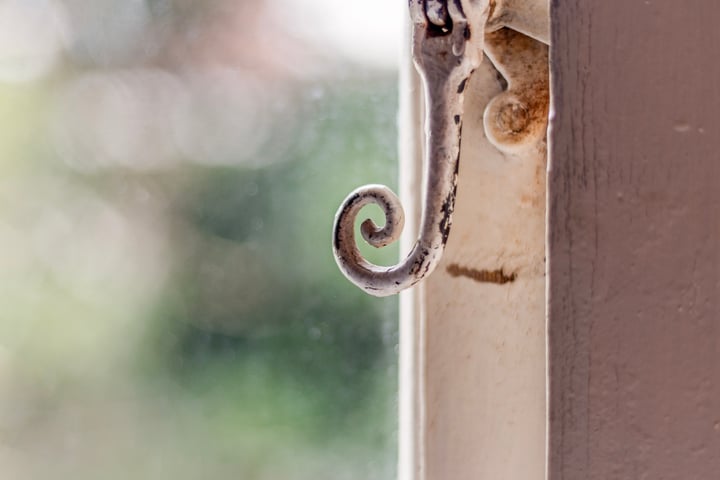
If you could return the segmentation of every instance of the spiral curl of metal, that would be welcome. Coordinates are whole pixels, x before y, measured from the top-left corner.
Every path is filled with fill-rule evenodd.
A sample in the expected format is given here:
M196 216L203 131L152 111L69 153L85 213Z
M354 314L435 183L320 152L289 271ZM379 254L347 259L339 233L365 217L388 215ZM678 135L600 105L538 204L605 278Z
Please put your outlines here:
M381 185L370 185L358 188L347 197L336 214L333 237L334 256L340 269L348 279L368 293L377 296L392 295L414 285L434 270L439 262L448 239L455 202L458 172L463 111L463 96L468 79L481 60L483 31L473 32L472 27L484 26L488 14L487 0L410 0L409 5L413 28L413 58L424 85L427 117L426 129L424 204L418 238L412 250L404 260L396 265L387 267L372 264L363 257L357 246L354 233L355 222L363 207L373 203L381 208L385 216L385 225L380 227L368 218L362 222L360 230L365 241L376 248L384 247L400 238L404 224L404 212L399 199L388 187Z

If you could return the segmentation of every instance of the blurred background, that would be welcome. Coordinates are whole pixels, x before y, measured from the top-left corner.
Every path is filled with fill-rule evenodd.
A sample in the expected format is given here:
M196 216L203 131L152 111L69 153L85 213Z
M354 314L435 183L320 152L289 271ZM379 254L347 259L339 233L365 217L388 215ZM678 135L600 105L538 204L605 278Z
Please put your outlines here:
M332 258L330 243L333 214L346 194L364 182L396 184L397 61L405 2L305 0L0 0L0 478L11 480L38 479L391 479L395 475L397 300L370 298L342 278ZM398 250L365 251L376 262L392 263Z

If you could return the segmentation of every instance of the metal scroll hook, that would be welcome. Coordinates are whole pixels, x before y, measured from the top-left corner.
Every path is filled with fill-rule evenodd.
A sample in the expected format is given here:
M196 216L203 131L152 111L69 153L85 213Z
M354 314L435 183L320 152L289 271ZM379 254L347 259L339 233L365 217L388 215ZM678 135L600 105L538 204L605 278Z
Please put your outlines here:
M356 189L345 200L336 214L333 239L334 256L339 267L348 279L366 292L376 296L388 296L412 286L434 270L439 262L449 235L455 201L460 149L460 141L463 113L463 94L469 77L482 59L483 28L487 19L489 0L410 0L409 5L413 28L413 60L423 81L427 112L425 128L426 133L424 199L418 239L409 255L397 265L386 267L374 265L363 258L355 242L354 223L361 209L372 202L383 210L386 219L385 226L379 227L369 218L361 224L362 237L371 245L379 248L398 240L404 225L404 211L397 196L387 187L380 185L369 185Z

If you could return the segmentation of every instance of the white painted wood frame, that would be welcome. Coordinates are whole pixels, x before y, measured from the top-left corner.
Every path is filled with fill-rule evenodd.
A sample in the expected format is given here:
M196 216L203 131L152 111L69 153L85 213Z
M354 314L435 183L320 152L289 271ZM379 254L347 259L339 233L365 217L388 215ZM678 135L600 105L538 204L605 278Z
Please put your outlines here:
M546 407L545 400L545 204L546 150L544 141L517 156L503 155L486 139L482 117L488 101L502 91L503 84L487 57L467 85L458 192L452 230L441 265L428 279L410 291L401 294L400 361L401 374L399 479L404 480L453 480L457 479L540 480L545 476ZM422 98L420 83L410 62L408 50L401 78L401 196L406 209L406 232L417 232L422 180ZM406 234L404 249L407 253L415 237Z

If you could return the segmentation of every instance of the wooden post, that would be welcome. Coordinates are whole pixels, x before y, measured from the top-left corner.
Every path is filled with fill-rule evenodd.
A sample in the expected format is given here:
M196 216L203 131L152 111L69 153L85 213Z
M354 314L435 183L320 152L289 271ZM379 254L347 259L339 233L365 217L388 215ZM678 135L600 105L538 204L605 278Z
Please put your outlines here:
M551 11L552 116L550 134L549 211L549 480L720 479L720 124L717 119L720 102L720 28L720 3L659 0L630 2L617 0L597 2L554 0Z

